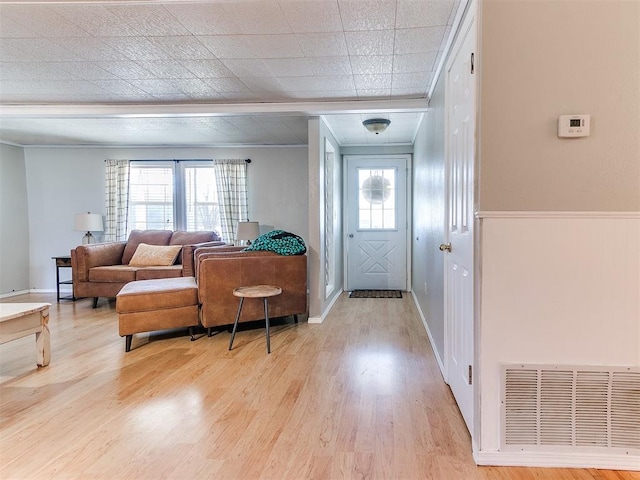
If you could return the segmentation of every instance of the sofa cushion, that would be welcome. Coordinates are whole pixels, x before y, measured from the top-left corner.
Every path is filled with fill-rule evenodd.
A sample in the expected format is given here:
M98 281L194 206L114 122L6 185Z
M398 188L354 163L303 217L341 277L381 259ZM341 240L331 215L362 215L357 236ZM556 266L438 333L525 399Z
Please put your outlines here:
M171 236L169 243L169 245L187 245L213 241L220 241L221 239L215 231L199 231L193 232L179 231L175 231Z
M144 267L153 266L172 266L182 247L181 245L149 245L145 243L140 243L137 248L132 258L129 263L130 266Z
M173 232L170 230L133 230L130 234L122 256L122 265L128 265L137 248L140 243L145 243L151 245L168 245Z
M146 267L138 269L136 273L136 280L162 279L165 278L176 278L182 276L182 269L181 265L174 265L170 266L166 266L162 267L156 266Z
M128 265L113 265L109 266L104 266L94 267L89 270L89 282L114 283L127 283L136 280L136 273L139 267L132 267Z

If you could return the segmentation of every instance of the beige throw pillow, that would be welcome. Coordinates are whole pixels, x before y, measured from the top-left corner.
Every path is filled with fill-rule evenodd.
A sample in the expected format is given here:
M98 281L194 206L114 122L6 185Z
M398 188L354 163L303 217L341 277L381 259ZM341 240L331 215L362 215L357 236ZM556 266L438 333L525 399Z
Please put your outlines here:
M173 265L182 247L181 245L159 246L140 243L137 248L129 264L131 266L141 267L148 266L169 266Z

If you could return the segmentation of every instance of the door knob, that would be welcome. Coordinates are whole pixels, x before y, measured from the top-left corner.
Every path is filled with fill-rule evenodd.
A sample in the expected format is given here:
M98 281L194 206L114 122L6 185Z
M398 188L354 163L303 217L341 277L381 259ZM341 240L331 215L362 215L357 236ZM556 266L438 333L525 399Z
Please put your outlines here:
M452 248L450 243L443 244L445 243L441 244L440 243L439 250L443 252L445 251L450 252L451 252Z
M348 234L349 239L350 238L353 238L354 236L354 234L350 233L352 234Z

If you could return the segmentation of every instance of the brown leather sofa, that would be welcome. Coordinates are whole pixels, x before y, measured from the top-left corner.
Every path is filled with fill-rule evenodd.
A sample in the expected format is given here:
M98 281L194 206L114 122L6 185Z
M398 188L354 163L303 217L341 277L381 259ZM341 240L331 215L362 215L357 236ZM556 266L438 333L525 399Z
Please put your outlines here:
M84 245L77 247L71 251L72 277L75 298L93 297L95 309L99 297L114 298L124 285L131 281L194 276L194 251L199 247L225 245L216 232L212 231L188 232L164 230L133 230L126 242L114 242ZM138 267L130 266L129 263L140 243L152 245L183 245L173 266L150 266Z
M307 277L307 255L282 256L270 251L245 251L237 247L217 247L215 248L198 248L195 252L196 277L200 307L200 324L207 328L233 324L238 309L239 299L233 295L233 290L238 287L264 284L282 287L282 294L269 298L269 317L281 317L303 315L308 314ZM247 298L244 303L240 322L264 319L263 300L256 298Z

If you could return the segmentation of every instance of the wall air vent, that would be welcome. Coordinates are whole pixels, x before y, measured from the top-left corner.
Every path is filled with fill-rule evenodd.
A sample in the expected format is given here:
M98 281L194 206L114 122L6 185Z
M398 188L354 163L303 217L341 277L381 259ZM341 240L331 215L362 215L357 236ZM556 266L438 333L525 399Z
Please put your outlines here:
M501 399L502 447L506 450L547 450L562 447L618 449L640 451L640 367L594 367L514 364L516 365L502 365L502 395Z

